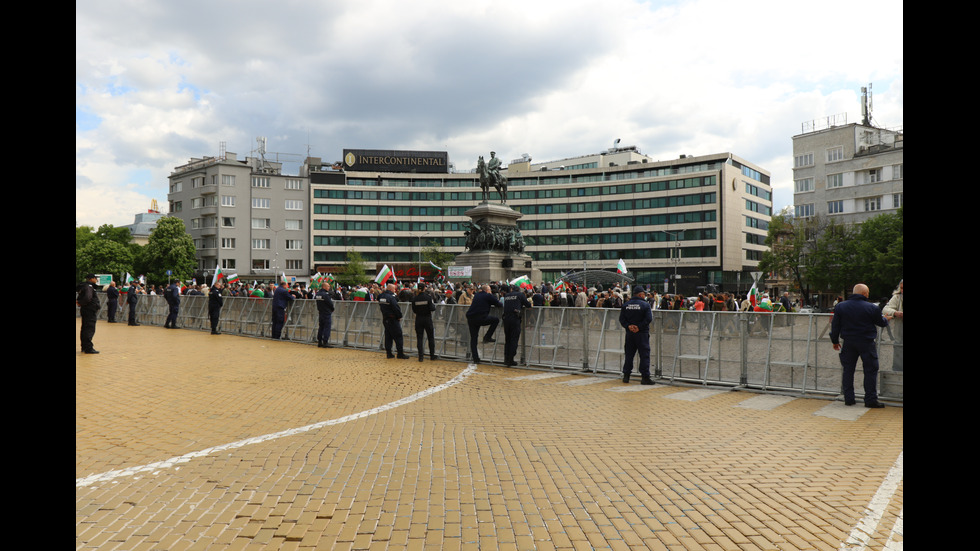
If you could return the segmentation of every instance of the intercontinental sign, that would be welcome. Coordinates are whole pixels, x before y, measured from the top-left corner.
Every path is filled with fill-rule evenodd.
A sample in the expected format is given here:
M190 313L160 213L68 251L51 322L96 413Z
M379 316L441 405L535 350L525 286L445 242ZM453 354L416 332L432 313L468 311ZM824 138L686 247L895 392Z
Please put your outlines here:
M427 173L448 173L448 152L430 151L364 150L360 149L344 149L343 166L345 170L373 172L404 172Z

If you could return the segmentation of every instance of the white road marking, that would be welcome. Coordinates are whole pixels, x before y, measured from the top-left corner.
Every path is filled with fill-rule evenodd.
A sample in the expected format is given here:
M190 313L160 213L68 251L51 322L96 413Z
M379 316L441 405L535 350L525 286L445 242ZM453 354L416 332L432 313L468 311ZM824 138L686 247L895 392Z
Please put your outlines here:
M849 536L840 546L839 551L863 551L875 532L884 512L897 488L903 479L903 452L901 452L866 509L865 515L852 531ZM901 531L903 525L900 514L896 527Z
M526 381L542 380L551 378L562 377L569 374L563 373L542 373L509 378L507 380L528 380Z
M409 396L381 406L339 418L320 422L305 426L242 440L193 452L154 463L96 474L76 479L76 488L85 487L100 482L105 482L118 478L167 469L190 461L194 459L208 456L220 452L303 433L328 426L336 425L378 414L421 399L460 383L476 371L477 364L469 364L465 370L451 380Z

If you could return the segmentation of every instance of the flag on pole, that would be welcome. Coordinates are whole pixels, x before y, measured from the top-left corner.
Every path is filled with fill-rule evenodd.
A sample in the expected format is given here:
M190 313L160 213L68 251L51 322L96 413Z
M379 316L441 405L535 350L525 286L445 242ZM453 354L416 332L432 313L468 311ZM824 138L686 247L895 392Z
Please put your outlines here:
M628 272L628 271L625 264L625 262L621 259L620 258L617 267L617 273L622 274L624 274Z
M385 264L377 275L374 281L376 283L383 286L389 278L393 278L393 282L397 282L397 279L394 279L394 274L387 264Z
M531 283L529 277L526 275L517 278L509 282L509 285L518 285L529 284Z
M215 272L211 285L212 286L213 286L220 280L223 275L223 273L220 267L220 265L216 265Z
M125 283L128 284L129 284L134 281L134 278L127 272L125 276Z
M430 260L429 264L437 270L441 272L442 270L442 268L441 268L436 265L431 261Z
M231 273L233 274L229 274L226 278L226 282L230 285L239 283L240 281L239 277L237 273Z
M757 305L759 301L759 295L757 287L755 282L754 282L748 293L750 303L754 310Z
M562 280L558 280L558 281L555 286L555 291L558 292L565 292L569 291L569 288L567 284Z

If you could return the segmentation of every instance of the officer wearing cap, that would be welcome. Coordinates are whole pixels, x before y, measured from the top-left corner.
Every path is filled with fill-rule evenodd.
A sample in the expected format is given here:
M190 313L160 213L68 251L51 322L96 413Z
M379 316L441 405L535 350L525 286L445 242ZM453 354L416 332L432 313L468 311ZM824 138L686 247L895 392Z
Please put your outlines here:
M393 284L388 284L385 291L379 295L378 300L382 316L384 331L384 346L387 354L387 358L392 358L396 357L392 352L392 345L394 344L397 350L397 357L400 359L408 359L408 356L404 354L403 343L403 335L400 323L403 315L394 292L397 287Z
M97 354L100 353L93 348L93 339L96 328L96 322L98 313L101 307L95 288L97 278L95 274L90 273L86 275L86 281L79 286L76 303L80 308L81 323L80 338L82 352L86 354Z
M502 299L503 309L502 319L505 337L504 366L511 366L517 365L514 361L521 333L522 312L524 308L532 308L520 286L512 286L509 293L506 284L501 290L506 293Z
M431 294L426 289L425 284L420 282L415 296L412 300L412 308L415 318L415 329L417 337L417 346L420 363L424 358L424 346L425 338L428 338L430 357L433 360L438 359L435 353L434 332L432 318L432 314L435 310L435 304Z
M650 375L650 357L649 328L652 321L652 310L645 298L645 293L643 289L635 286L631 299L622 306L619 320L620 324L626 331L624 350L625 354L625 361L623 369L623 382L628 384L633 367L634 357L638 352L640 357L639 368L641 376L641 385L651 385L655 384Z

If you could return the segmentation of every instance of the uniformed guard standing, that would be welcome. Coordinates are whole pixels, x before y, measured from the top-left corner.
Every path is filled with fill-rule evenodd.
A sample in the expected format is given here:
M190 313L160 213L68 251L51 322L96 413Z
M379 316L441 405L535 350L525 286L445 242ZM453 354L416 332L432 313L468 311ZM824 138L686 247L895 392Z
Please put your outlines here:
M166 318L164 327L176 329L177 328L176 323L179 315L180 295L180 290L175 282L171 282L171 283L166 290L164 297L168 305L168 317Z
M98 279L93 272L86 275L86 281L82 283L79 287L76 303L80 309L81 321L80 339L82 352L86 354L98 354L99 352L93 348L93 339L96 329L97 316L101 306L95 290L95 283Z
M332 326L332 314L335 308L331 294L331 288L329 283L323 283L321 287L314 296L318 310L319 326L317 335L318 347L323 348L329 348L333 346L329 342Z
M114 323L116 322L115 318L118 307L118 301L120 294L119 290L116 286L116 281L111 281L106 291L108 312L107 317L108 323Z
M652 310L649 304L645 299L645 293L642 288L634 287L632 298L622 306L619 320L620 324L626 331L624 350L625 354L625 361L623 371L623 382L628 384L633 367L634 356L639 353L640 358L639 369L641 376L641 385L651 385L655 384L650 375L650 359L649 328L652 321Z
M396 357L392 352L392 344L394 344L397 350L397 357L400 359L408 359L408 356L404 354L403 343L403 336L400 324L403 315L394 292L397 287L393 284L388 284L385 291L378 297L383 323L384 331L384 346L387 354L387 358L392 358Z
M415 329L417 337L417 346L420 363L424 358L424 342L426 336L428 339L429 351L431 360L437 359L435 352L434 331L432 318L432 314L435 310L435 304L431 294L427 291L424 283L419 283L417 293L412 302L412 308L415 318Z
M286 319L286 309L288 304L296 299L288 290L286 281L284 279L273 293L272 314L272 338L278 340L282 338L282 332Z
M129 316L128 325L133 326L138 326L140 325L137 320L137 306L139 298L137 293L138 289L135 280L131 282L127 295L127 302L129 306Z
M222 290L224 285L220 280L213 284L208 293L208 312L211 328L211 334L216 335L220 334L218 327L220 319L220 313L223 306L223 301Z
M525 293L517 286L513 286L509 292L502 298L503 310L502 319L505 337L505 366L516 366L514 359L516 355L522 327L522 309L531 308L531 304L527 299Z

